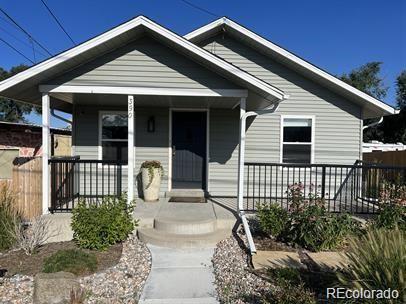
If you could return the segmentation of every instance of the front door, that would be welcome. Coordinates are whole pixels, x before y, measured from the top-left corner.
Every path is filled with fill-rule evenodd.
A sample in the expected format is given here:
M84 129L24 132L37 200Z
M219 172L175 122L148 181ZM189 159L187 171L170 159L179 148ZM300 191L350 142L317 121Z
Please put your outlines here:
M172 188L177 189L205 189L206 173L206 117L206 112L174 112L172 114Z

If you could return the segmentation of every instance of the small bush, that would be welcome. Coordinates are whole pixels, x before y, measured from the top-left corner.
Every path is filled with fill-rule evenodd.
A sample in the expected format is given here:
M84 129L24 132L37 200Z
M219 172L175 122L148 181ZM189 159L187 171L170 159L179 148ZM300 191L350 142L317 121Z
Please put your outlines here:
M376 228L394 229L396 227L406 232L406 185L399 183L394 184L388 183L384 183L379 193L379 198L380 208L379 213L372 221L372 226Z
M327 213L324 207L316 205L309 206L305 206L298 211L291 212L290 221L290 229L286 236L287 240L313 251L330 250L338 248L343 245L343 244L349 236L357 231L358 226L354 220L347 214L333 214Z
M383 204L380 209L379 213L372 222L372 225L377 228L393 229L397 227L402 230L406 232L406 206L395 204Z
M0 250L6 250L11 248L15 244L15 239L12 232L15 228L16 223L20 222L20 219L14 209L15 194L13 193L8 185L3 182L0 186Z
M48 273L52 273L62 271L68 272L72 273L76 275L81 275L90 273L94 272L97 268L97 262L96 258L94 254L90 254L77 249L71 249L69 250L60 250L51 256L45 259L43 267L43 272Z
M137 223L133 220L132 213L134 206L127 206L126 196L119 197L121 198L107 197L99 204L91 203L87 205L84 201L80 202L76 208L72 211L72 221L71 225L74 232L74 239L81 248L103 250L114 244L125 240L132 231Z
M391 303L406 303L406 232L396 229L392 230L380 229L369 229L366 234L358 238L353 238L350 243L350 249L347 255L350 264L347 271L337 275L340 282L344 285L352 289L385 290L389 288L393 290L398 290L399 294L399 298Z
M13 223L9 228L7 228L15 241L15 247L24 251L27 255L31 255L37 252L38 248L45 244L48 239L54 235L50 229L50 219L40 216L33 219L29 225L24 225L16 216Z
M280 236L285 229L288 221L288 212L284 209L282 209L279 205L275 204L268 205L262 204L258 204L258 209L257 216L260 230L263 232L276 238Z

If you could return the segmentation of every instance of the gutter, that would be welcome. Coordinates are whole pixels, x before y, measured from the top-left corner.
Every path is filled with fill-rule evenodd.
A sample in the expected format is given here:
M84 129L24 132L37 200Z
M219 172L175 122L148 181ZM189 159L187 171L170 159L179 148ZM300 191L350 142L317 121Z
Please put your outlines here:
M274 113L278 109L280 102L288 98L286 95L283 99L278 102L273 104L270 108L267 108L263 110L253 111L248 112L242 115L240 122L240 133L239 154L239 158L238 162L239 166L238 177L238 193L237 197L238 207L238 213L241 219L247 238L251 255L256 254L256 249L250 229L246 216L244 209L243 202L244 173L245 153L245 139L246 119L251 116L258 116L266 114Z
M69 120L55 113L54 109L51 109L50 112L51 116L52 116L66 123L71 125L72 127L72 121Z

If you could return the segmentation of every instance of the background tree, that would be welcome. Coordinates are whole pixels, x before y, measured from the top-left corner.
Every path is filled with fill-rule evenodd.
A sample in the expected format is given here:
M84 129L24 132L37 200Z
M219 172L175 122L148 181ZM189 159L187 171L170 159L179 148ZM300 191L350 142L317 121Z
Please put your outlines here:
M384 84L383 80L380 76L380 72L382 63L380 62L371 62L363 65L353 70L348 74L343 74L340 78L344 81L358 89L376 98L381 100L386 97L388 88ZM368 128L364 132L364 142L372 140L377 140L384 141L384 133L379 125L377 126ZM377 120L375 119L364 119L364 125L369 124Z
M401 142L406 144L406 69L397 77L396 84L396 96L397 105L400 110L400 114L385 117L383 122L380 128L384 135L383 142L394 143Z
M31 113L33 109L36 109L38 113L38 109L33 106L29 104L14 101L7 98L0 97L0 121L17 122L27 122L24 116ZM28 68L28 66L20 64L20 65L12 67L8 72L4 68L0 68L0 81L10 77Z

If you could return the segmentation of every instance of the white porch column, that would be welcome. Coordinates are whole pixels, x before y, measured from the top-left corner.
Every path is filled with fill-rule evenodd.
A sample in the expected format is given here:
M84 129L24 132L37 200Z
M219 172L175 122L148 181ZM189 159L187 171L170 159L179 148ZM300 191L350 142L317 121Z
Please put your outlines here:
M42 98L42 214L47 214L49 211L49 198L50 184L49 167L48 163L50 154L49 155L50 147L50 98L47 93L43 93Z
M134 96L128 94L128 185L127 190L128 200L128 204L132 202L134 198L134 177L135 157L135 152L134 143L135 145L134 136Z
M244 170L245 148L245 135L246 123L246 119L243 119L244 114L245 116L246 110L246 98L241 98L240 103L240 137L239 146L238 169L238 193L237 197L238 211L239 211L244 208L243 207L243 196L244 176Z

